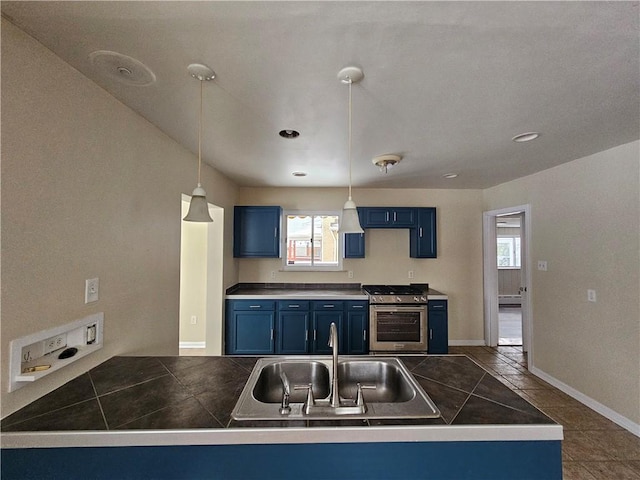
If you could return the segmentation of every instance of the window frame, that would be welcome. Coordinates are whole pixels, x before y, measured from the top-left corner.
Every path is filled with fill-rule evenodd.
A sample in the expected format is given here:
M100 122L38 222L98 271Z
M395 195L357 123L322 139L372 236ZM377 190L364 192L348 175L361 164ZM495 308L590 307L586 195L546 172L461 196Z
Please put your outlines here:
M337 217L339 226L341 221L341 211L315 210L283 210L282 235L282 248L283 250L282 271L307 271L311 272L330 271L343 271L344 243L344 235L337 230L337 265L317 265L313 264L313 254L311 258L312 265L292 265L288 264L288 216L307 216L312 217L311 224L313 224L315 217L324 216L333 216ZM314 233L312 228L312 242Z

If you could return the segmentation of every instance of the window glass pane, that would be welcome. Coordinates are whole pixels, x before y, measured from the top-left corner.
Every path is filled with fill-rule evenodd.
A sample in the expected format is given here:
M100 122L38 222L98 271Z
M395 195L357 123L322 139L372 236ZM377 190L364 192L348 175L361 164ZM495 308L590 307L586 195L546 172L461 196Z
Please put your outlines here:
M336 267L340 265L339 259L340 251L338 228L339 220L338 215L306 215L301 213L296 215L286 215L286 240L287 250L286 265L290 266L325 267Z
M312 229L312 217L304 215L288 215L286 228L287 236L287 265L311 265Z
M521 246L520 237L497 237L497 267L508 267L517 268L521 267L521 254L520 250Z

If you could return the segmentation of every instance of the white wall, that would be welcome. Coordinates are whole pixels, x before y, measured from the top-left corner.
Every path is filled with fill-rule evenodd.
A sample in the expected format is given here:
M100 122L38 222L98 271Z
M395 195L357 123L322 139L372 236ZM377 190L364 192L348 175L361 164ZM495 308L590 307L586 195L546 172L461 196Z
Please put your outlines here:
M437 207L438 259L413 259L409 257L409 234L407 229L383 229L367 230L365 238L366 259L344 259L344 272L281 272L282 259L239 259L239 282L308 282L315 283L344 282L401 284L425 282L449 295L449 338L454 343L483 343L482 266L482 192L477 190L375 189L353 189L353 197L358 206L412 206ZM340 211L347 197L347 188L240 188L239 203L245 205L279 205L285 209L333 210ZM413 280L408 279L408 270L416 272ZM354 272L353 280L346 277L349 270ZM271 271L276 271L276 280L270 278Z
M7 415L108 358L120 354L172 355L178 353L178 335L181 196L196 187L196 157L9 22L2 18L2 313L1 336L2 360L2 417ZM10 340L69 322L101 310L105 314L104 349L15 392L7 393ZM235 185L209 167L204 167L202 182L210 202L230 211L238 193ZM237 280L236 262L232 258L232 214L225 215L224 283L228 286ZM84 280L100 277L100 300L94 304L84 305Z
M532 215L532 264L545 259L548 263L548 271L533 270L531 291L534 321L533 340L533 363L539 369L638 425L640 421L640 142L636 141L483 191L486 211L530 203ZM587 288L597 290L597 303L587 302Z

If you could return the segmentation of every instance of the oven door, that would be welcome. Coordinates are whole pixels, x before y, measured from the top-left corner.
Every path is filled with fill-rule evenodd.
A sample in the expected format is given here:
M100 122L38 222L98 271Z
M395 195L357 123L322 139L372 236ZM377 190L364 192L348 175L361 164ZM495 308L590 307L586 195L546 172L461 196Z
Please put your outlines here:
M397 305L370 305L370 351L414 351L427 352L427 310L426 305L401 306Z

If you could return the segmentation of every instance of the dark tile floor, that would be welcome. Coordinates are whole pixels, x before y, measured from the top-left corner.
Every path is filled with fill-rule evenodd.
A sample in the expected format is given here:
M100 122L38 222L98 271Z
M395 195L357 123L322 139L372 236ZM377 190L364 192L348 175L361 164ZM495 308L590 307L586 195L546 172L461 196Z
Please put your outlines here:
M563 449L563 472L565 480L640 480L640 438L600 415L591 409L530 373L526 370L527 360L520 347L504 346L495 348L485 347L450 347L450 353L464 353L476 361L492 374L494 378L508 386L513 391L559 423L563 425L564 434Z

